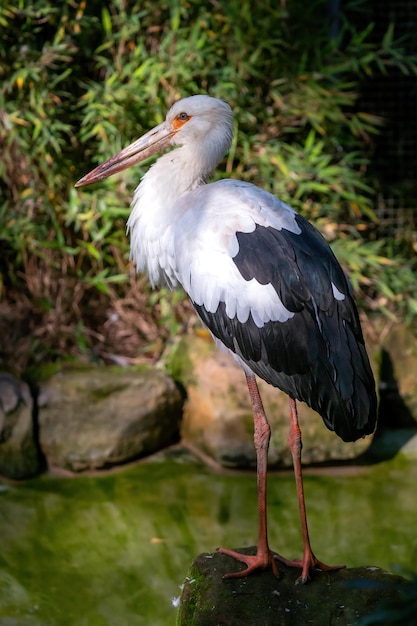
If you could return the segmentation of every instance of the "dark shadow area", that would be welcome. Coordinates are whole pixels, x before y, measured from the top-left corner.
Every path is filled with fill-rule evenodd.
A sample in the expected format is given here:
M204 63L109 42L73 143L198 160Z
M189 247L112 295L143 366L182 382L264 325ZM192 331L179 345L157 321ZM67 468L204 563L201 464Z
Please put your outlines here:
M409 429L385 429L381 431L378 429L370 446L364 453L354 460L354 464L359 465L370 465L387 461L393 459L401 450L416 434L415 430Z
M361 464L370 464L385 461L393 458L401 449L417 432L417 423L399 391L398 381L395 377L393 363L389 352L382 348L381 353L380 376L380 398L377 430L371 445L368 450L354 462Z
M415 114L417 103L417 91L415 78L412 74L403 73L397 68L392 67L387 72L377 72L372 76L366 76L361 89L360 105L364 110L382 117L384 123L378 136L373 139L374 147L370 168L380 184L384 199L393 197L393 191L405 205L416 210L416 197L415 158L417 139L417 122ZM416 54L417 49L415 31L416 33L417 6L414 0L368 0L358 12L356 6L351 14L347 8L347 12L358 28L365 28L373 25L370 37L373 42L382 42L389 28L394 28L394 38L402 38L403 46L410 55Z
M33 436L38 456L39 464L39 473L45 473L48 469L48 465L47 460L43 452L40 442L39 410L39 398L40 390L39 383L33 380L32 378L23 376L22 379L28 385L32 398L33 404L32 409L33 431Z
M409 408L400 393L398 382L395 376L393 363L390 353L382 347L381 352L379 397L378 419L376 432L368 449L357 457L349 460L334 460L308 465L312 468L341 467L372 465L393 459L401 450L417 433L417 422L414 418Z
M400 394L398 384L394 374L394 368L391 356L388 351L382 348L381 353L380 378L380 400L378 422L378 431L385 429L417 429L417 423L407 405L404 401Z

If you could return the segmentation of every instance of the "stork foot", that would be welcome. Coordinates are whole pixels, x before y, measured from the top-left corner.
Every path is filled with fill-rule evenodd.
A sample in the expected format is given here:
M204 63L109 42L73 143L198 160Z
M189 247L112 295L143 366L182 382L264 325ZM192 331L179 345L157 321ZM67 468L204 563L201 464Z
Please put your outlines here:
M345 565L330 566L325 564L318 560L312 552L306 553L302 559L289 560L276 553L273 558L289 567L294 567L301 568L302 572L300 576L296 581L296 585L300 583L304 584L310 580L310 570L327 571L335 571L346 568Z
M231 578L241 578L246 576L259 569L265 569L270 566L274 575L279 578L279 572L276 560L270 550L264 551L257 550L256 555L248 555L232 550L222 548L218 548L217 552L231 557L245 564L246 568L237 572L227 573L222 577L226 579Z

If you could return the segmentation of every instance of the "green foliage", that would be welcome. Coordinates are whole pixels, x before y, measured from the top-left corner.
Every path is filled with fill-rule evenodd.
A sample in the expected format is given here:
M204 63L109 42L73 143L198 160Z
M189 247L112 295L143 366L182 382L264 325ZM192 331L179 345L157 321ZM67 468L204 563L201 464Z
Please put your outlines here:
M26 313L33 321L31 329L41 326L57 307L57 296L66 289L75 293L57 313L73 330L73 343L83 350L96 344L110 304L116 297L127 298L128 241L124 232L130 195L144 169L133 170L92 189L75 191L72 184L85 172L161 120L174 99L200 92L226 99L236 111L236 136L224 166L214 176L231 175L266 187L319 225L350 272L354 288L371 310L378 307L378 286L383 284L383 305L387 311L408 315L417 308L415 299L398 301L408 279L398 268L401 262L412 273L413 265L403 247L400 254L405 260L386 261L389 242L374 240L373 183L366 175L372 138L384 121L358 109L361 80L394 68L404 73L416 73L416 59L409 55L391 26L381 42L372 43L372 24L360 32L346 18L336 39L329 36L325 1L279 3L263 0L255 5L248 0L204 4L196 0L130 0L57 2L4 0L0 8L0 177L0 298L10 303L18 292L25 295ZM166 303L180 304L165 294L159 295L156 323L177 331L181 325L177 312L169 319ZM57 335L40 332L46 349L50 349ZM345 14L354 15L364 2L351 2ZM152 342L154 337L145 334L142 340ZM29 358L44 358L38 343L38 355Z

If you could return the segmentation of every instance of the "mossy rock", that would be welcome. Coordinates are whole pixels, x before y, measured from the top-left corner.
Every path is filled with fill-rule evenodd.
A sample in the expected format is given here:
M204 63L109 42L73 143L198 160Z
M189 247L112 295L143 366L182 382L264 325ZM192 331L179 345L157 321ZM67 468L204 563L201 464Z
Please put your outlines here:
M178 440L178 431L182 405L182 396L172 379L156 368L125 368L115 367L102 367L76 368L56 374L41 386L39 420L40 445L50 467L67 469L74 472L106 468L151 454Z
M316 572L306 585L295 584L301 571L279 564L280 575L279 579L274 576L271 570L259 571L245 578L223 580L223 574L235 571L243 566L229 557L216 552L212 554L200 554L193 562L183 589L177 622L177 626L286 626L324 626L328 624L343 626L359 625L364 618L373 614L385 603L400 602L406 597L407 587L410 583L400 576L393 575L377 567L361 567L329 572ZM239 549L243 553L254 554L257 548Z

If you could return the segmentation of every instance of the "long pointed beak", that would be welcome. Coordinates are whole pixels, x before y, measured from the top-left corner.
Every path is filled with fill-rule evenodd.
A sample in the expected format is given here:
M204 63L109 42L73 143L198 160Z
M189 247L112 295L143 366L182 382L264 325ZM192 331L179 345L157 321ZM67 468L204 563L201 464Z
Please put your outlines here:
M119 152L98 166L93 170L87 174L76 183L75 188L97 182L140 162L153 155L171 146L171 139L177 130L165 121Z

